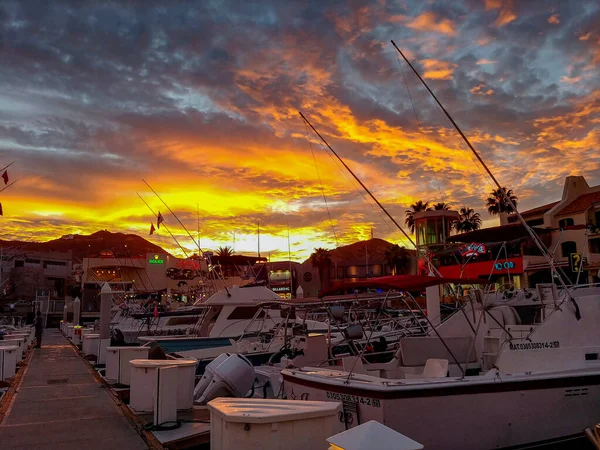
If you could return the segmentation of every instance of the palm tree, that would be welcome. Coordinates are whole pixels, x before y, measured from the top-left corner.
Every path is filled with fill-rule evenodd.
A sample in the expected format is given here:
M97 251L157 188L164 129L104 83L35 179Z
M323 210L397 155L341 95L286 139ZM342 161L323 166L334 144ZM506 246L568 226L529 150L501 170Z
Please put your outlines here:
M408 252L405 247L401 247L396 244L392 244L386 251L384 256L387 263L392 267L392 271L394 275L405 272L409 264L410 257Z
M517 206L518 199L512 190L502 187L491 192L487 200L486 206L490 215L496 215L504 213L510 213L514 212L514 208L507 199L506 197L510 198L515 207Z
M406 210L406 217L405 222L408 227L410 231L414 233L415 227L414 214L423 211L427 211L432 209L429 206L429 202L424 202L420 200L410 205L410 209Z
M459 219L453 223L454 229L459 233L472 231L480 229L482 224L482 221L479 213L476 213L473 209L469 207L463 206L459 212Z
M316 248L314 252L311 254L309 259L313 267L318 269L321 291L323 290L324 282L324 277L325 269L329 268L332 264L331 255L329 250L322 248Z
M220 257L229 257L233 255L234 253L233 248L229 246L220 246L216 251L216 255Z
M433 205L433 210L451 210L451 206L448 204L444 202L438 202Z

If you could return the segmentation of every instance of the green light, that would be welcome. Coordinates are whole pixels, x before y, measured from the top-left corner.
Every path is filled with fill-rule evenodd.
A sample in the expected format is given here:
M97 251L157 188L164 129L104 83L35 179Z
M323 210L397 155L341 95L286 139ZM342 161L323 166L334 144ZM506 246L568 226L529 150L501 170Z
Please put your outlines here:
M149 264L164 264L164 260L162 259L151 259L147 262L149 262Z

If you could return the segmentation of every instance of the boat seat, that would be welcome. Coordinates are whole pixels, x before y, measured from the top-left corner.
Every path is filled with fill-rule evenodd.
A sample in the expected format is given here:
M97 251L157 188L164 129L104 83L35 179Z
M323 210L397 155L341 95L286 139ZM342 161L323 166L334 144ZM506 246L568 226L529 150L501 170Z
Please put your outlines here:
M343 371L350 372L352 369L352 373L367 375L374 375L368 371L363 363L362 358L358 356L352 356L348 357L342 358Z
M445 359L454 362L454 359L442 342L438 337L423 336L406 338L401 340L399 350L401 356L400 360L403 366L408 367L412 367L425 366L428 359ZM468 353L470 353L469 363L477 361L477 356L475 351L470 352L472 345L472 338L469 336L456 336L452 337L444 337L444 341L452 353L459 363L463 364Z
M426 361L424 369L422 373L420 374L405 373L405 378L408 379L431 378L445 378L448 373L448 359L439 359L431 358Z

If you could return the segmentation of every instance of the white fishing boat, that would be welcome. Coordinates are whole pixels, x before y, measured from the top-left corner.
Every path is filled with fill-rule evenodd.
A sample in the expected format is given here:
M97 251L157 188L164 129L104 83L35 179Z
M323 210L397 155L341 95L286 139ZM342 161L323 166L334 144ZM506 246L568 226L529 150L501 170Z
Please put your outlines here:
M287 398L343 401L346 420L350 426L374 419L400 432L408 432L428 448L459 448L463 449L506 448L550 440L563 440L581 436L583 429L594 424L600 414L600 302L600 287L586 286L571 291L557 290L554 285L539 285L537 291L515 291L512 300L501 304L495 291L480 297L466 308L465 314L457 313L436 329L440 336L410 337L403 339L393 361L386 364L356 364L354 372L311 367L282 370ZM478 331L475 335L469 333L472 326Z

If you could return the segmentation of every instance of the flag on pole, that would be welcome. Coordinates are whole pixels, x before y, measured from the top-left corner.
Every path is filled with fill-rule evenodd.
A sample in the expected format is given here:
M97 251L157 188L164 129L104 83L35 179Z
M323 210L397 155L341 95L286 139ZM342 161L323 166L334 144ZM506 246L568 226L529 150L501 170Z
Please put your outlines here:
M9 179L8 174L6 169L2 175L2 178L6 186L7 183L8 185Z
M164 219L162 215L159 210L157 217L157 228L160 228L161 223L165 222L164 221Z
M150 232L149 234L152 235L154 233L155 229L154 225L152 224L154 223L151 223Z

